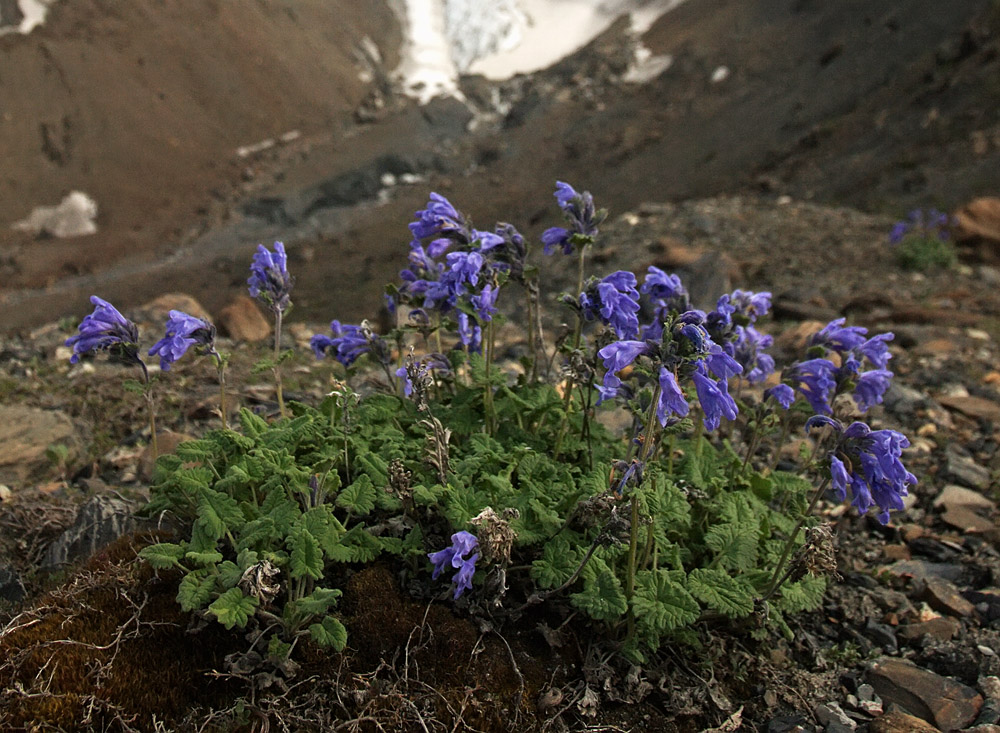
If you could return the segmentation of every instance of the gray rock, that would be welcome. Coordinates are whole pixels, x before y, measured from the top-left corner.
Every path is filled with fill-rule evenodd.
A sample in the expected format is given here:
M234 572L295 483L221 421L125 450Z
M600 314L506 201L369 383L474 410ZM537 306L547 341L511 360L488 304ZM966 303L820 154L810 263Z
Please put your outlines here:
M945 469L948 476L958 483L968 487L980 490L987 490L990 485L990 473L988 469L978 464L970 457L962 452L955 444L948 446L946 454L946 464Z
M829 730L831 725L836 725L843 726L850 730L856 729L857 723L850 718L843 710L838 703L832 701L815 706L814 713L818 722L823 725Z
M883 404L888 411L898 416L908 417L914 415L918 409L926 407L929 401L926 395L915 389L897 381L893 381L883 397Z
M6 567L0 567L0 600L6 601L12 603L18 603L26 597L26 591L22 582L18 574L14 571Z
M93 497L80 506L75 522L48 546L43 563L44 568L54 568L88 557L120 537L134 530L136 526L136 522L132 515L134 505L114 494L102 494Z

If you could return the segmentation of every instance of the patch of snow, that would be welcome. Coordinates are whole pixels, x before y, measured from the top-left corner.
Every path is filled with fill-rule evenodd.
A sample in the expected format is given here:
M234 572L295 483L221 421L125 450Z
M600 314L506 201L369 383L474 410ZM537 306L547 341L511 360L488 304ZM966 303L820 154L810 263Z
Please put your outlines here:
M95 221L98 210L96 202L84 193L74 190L56 206L37 206L26 219L17 222L11 227L16 230L29 232L36 235L43 233L59 238L63 238L87 235L97 233Z
M406 0L404 5L406 37L402 54L403 59L396 73L402 82L405 94L418 99L422 105L439 96L458 96L458 68L452 57L446 30L445 10L440 0Z
M629 14L634 34L644 33L658 17L678 6L686 0L403 0L403 22L406 34L401 62L396 72L406 94L425 103L438 96L462 97L458 91L458 76L464 73L481 74L493 80L506 80L518 74L534 72L547 67L579 49L605 30L620 16ZM650 55L638 60L631 81L649 80L668 68L672 60L669 56L655 57Z
M622 81L627 83L644 84L654 79L672 66L674 59L671 54L659 55L653 55L651 50L637 40L633 61L629 68L622 77Z
M518 30L520 38L516 46L481 57L469 66L469 72L478 73L495 80L507 79L519 73L530 73L547 67L579 49L605 30L621 15L630 14L634 33L643 33L662 15L680 5L684 0L547 0L520 0L524 21Z
M18 26L0 26L0 35L13 33L28 34L37 27L43 24L49 8L57 0L17 0L18 6L23 17Z
M710 78L712 83L720 83L728 79L731 73L729 67L723 65L716 68L713 72Z

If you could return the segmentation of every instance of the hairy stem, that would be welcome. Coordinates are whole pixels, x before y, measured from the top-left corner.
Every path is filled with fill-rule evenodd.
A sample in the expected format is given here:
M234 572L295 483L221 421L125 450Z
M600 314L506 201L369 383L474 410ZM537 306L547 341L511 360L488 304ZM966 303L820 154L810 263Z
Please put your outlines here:
M806 519L812 514L813 509L828 487L831 480L828 476L821 484L813 495L810 503L789 536L782 555L774 570L767 590L760 600L769 600L788 576L788 572L782 573L794 546L795 541Z
M280 367L280 349L282 325L282 310L275 310L274 364L272 369L276 387L276 394L281 418L284 419L287 415L284 402L282 381Z

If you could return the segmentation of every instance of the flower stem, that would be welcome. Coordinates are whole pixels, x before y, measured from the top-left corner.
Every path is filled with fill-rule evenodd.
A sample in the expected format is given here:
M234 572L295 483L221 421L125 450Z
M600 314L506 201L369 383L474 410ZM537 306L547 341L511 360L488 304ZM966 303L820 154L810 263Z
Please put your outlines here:
M828 487L831 480L828 476L821 484L813 495L811 501L791 533L787 541L782 555L774 570L767 590L761 600L767 600L776 592L787 575L781 574L790 555L797 537L805 521L812 513L813 509Z
M155 462L159 455L158 448L155 412L155 407L148 370L144 362L140 359L138 362L142 370L144 385L144 398L146 402L150 428L150 444L154 462Z
M220 414L224 431L228 429L228 416L227 412L228 408L226 398L226 364L224 359L216 352L214 356L216 360L217 373L220 390Z
M275 381L276 389L276 394L281 418L283 419L287 417L283 395L283 387L280 368L280 349L282 326L282 310L275 310L274 364L272 369Z

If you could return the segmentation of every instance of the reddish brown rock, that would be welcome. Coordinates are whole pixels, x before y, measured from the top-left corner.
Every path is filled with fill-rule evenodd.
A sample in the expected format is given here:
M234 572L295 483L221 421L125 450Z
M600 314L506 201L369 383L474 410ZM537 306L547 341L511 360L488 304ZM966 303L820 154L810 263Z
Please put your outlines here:
M254 301L246 296L240 296L218 314L217 324L222 332L235 340L252 342L261 341L271 336L271 325L261 312Z
M909 662L889 657L880 657L867 672L868 680L887 707L894 704L904 711L947 731L963 728L974 720L983 704L983 697L973 689L963 684L921 668ZM922 729L910 727L905 729L911 731Z
M898 628L896 632L898 637L904 640L910 641L918 639L927 634L940 641L947 641L953 638L958 632L961 624L953 618L945 617L940 617L931 620L907 624Z
M210 313L193 297L184 293L168 293L160 296L140 307L135 314L137 321L144 323L154 323L165 324L171 310L177 310L204 320L211 320Z
M926 587L923 597L932 608L940 612L956 617L969 617L974 615L975 611L974 605L960 595L956 587L951 583L945 580L931 577L925 581Z
M193 440L194 436L167 430L157 434L157 443L158 455L166 455L174 453L178 445L183 442ZM148 445L142 455L139 468L141 477L146 481L151 480L156 458L152 454L152 445Z
M947 510L959 507L965 507L981 509L990 512L996 510L996 504L980 492L954 484L947 484L931 504L936 508L943 507Z
M969 506L956 506L945 511L941 518L948 525L965 533L974 533L988 535L994 535L998 531L996 525L989 520L977 514Z
M953 214L956 239L961 241L973 239L983 239L1000 245L1000 197L983 197L971 201Z
M71 468L83 452L84 438L75 423L63 412L12 404L0 406L0 483L13 484L32 483L58 474ZM58 466L49 450L52 445L62 445L68 450Z
M1000 404L991 400L969 395L971 396L940 396L937 401L944 406L957 411L969 417L994 422L1000 420Z
M917 717L898 711L892 711L871 722L869 729L870 733L941 733L938 728Z

